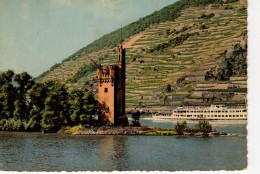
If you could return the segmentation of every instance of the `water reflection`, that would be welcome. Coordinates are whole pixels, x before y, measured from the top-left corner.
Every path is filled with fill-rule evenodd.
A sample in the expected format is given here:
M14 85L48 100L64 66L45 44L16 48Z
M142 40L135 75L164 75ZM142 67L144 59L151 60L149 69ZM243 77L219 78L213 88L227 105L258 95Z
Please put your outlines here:
M215 127L218 131L223 131L236 134L236 135L213 137L174 136L169 137L157 136L85 136L58 134L24 133L25 132L0 132L0 170L25 171L116 171L141 170L145 171L158 170L174 171L179 170L238 170L246 167L247 163L247 143L246 136L240 136L246 134L246 124L231 124L216 122ZM141 119L141 124L156 127L173 127L176 122L175 120L159 122ZM188 122L189 126L195 122Z
M121 171L123 170L127 170L129 167L129 159L127 143L128 143L128 137L126 136L104 136L101 140L100 144L99 153L101 155L106 159L108 164L110 164L112 169L115 170Z

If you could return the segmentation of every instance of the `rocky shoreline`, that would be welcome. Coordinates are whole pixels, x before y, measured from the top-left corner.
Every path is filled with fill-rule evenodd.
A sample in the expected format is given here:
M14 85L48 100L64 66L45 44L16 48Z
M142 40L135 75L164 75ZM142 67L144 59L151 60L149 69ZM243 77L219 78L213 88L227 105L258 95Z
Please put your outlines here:
M146 127L134 127L128 126L130 127L118 127L102 128L104 127L92 129L94 128L92 128L81 130L63 129L65 130L60 131L60 133L66 133L76 135L136 135L155 136L171 136L178 135L176 131L173 129L158 128ZM207 133L199 132L183 132L183 135L186 136L214 136L227 135L227 133L223 132L218 132L214 131L212 132Z

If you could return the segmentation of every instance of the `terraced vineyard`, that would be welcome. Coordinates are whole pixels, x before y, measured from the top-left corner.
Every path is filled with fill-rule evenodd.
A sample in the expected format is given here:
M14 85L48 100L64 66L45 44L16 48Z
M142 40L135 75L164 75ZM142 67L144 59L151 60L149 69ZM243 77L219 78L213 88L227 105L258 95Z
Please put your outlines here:
M226 80L205 80L206 73L215 68L219 68L227 56L233 53L235 45L239 45L246 51L247 13L247 5L245 1L238 2L222 4L212 4L201 7L190 7L181 11L181 15L174 21L169 21L153 25L147 28L143 31L124 40L123 45L126 49L127 74L126 89L126 104L128 109L132 109L137 107L146 110L154 109L169 110L177 106L184 105L208 105L211 103L236 104L245 104L247 84L247 74L239 73L234 74ZM81 77L76 83L72 82L73 77L83 66L91 63L89 57L101 63L105 66L115 63L117 54L116 48L104 48L101 50L89 53L82 51L75 57L71 60L65 61L59 66L50 71L38 81L54 80L66 84L69 89L80 88L86 85L96 91L97 87L96 80L97 75L96 71L90 73L86 76Z

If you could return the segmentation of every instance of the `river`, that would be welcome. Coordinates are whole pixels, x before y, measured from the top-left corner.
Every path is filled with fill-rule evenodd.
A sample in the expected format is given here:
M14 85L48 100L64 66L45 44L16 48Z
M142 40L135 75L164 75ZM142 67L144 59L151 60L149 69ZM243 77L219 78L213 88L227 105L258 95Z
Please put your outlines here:
M0 170L9 171L115 171L113 170L124 171L140 170L143 171L153 171L157 170L161 171L200 170L239 170L247 167L247 131L246 129L247 121L210 121L215 130L228 132L229 136L204 137L182 136L104 136L91 135L89 136L83 135L50 134L19 132L0 132ZM144 117L140 120L142 125L167 128L173 128L177 120L154 120L149 117ZM199 121L187 121L190 128Z

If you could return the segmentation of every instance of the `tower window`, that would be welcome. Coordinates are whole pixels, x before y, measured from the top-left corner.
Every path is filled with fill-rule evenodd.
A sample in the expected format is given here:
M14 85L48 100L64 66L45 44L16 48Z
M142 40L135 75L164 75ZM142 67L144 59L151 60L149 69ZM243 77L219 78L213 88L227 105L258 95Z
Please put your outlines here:
M104 92L108 92L108 88L106 88L105 87Z

